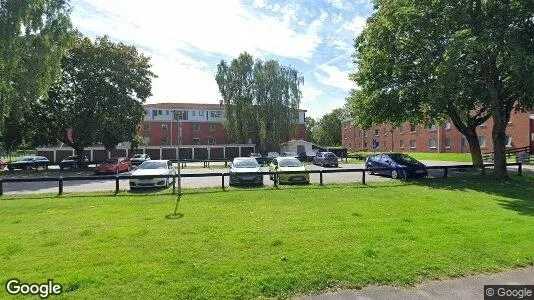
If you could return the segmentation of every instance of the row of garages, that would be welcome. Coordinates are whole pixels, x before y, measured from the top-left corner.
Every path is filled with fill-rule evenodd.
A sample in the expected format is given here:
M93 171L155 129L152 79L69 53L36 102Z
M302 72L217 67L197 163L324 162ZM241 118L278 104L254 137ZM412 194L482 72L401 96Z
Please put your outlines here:
M227 145L218 145L214 146L210 145L207 146L203 145L188 146L172 147L141 147L137 149L122 148L118 148L108 151L101 147L87 147L84 152L86 157L92 162L99 162L112 157L130 157L136 154L148 154L153 159L183 160L184 159L191 160L230 159L241 156L248 156L255 151L255 145L245 144L231 144ZM76 154L72 148L59 148L37 148L37 155L46 157L52 162L58 163L65 158Z

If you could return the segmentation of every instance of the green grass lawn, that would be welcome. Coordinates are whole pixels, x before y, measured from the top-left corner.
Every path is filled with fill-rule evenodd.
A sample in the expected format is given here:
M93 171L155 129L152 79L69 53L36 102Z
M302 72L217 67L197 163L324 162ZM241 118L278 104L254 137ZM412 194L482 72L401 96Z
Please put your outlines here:
M497 271L534 264L534 176L514 177L510 182L501 184L482 177L383 183L370 185L340 185L231 190L225 192L215 189L186 192L179 205L180 218L166 218L174 210L175 198L169 195L98 195L33 196L0 199L0 278L3 283L13 276L25 282L45 282L48 277L62 284L68 298L184 298L191 299L281 297L315 292L334 287L361 287L372 284L405 285L427 280ZM2 287L0 298L8 297Z

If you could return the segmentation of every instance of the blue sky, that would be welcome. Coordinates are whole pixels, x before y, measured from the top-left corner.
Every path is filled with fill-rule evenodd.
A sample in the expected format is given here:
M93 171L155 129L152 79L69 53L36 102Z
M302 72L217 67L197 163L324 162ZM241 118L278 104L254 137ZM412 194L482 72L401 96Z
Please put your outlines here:
M353 40L363 30L366 18L372 13L372 6L369 0L313 0L291 1L253 0L200 0L184 1L156 0L148 1L126 0L73 0L72 20L75 27L87 35L93 37L106 34L114 40L133 45L152 58L152 69L159 77L153 81L152 97L148 98L147 103L172 102L218 103L221 98L214 78L217 64L223 59L229 61L245 50L256 58L277 60L282 64L296 68L304 77L302 108L308 110L308 115L317 118L337 107L343 106L350 89L357 87L348 78L348 74L355 71L351 56L354 51Z

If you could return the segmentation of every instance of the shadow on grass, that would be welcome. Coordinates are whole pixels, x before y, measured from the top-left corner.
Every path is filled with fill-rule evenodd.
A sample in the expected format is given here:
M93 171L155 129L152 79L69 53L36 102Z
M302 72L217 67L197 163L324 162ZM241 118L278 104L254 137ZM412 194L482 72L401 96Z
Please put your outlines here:
M503 208L513 210L523 215L534 216L534 176L528 175L518 176L510 172L510 179L505 182L496 181L490 174L484 175L477 175L444 179L428 179L411 181L410 183L414 185L418 185L434 189L441 189L459 191L475 191L502 197L508 199L498 199L499 203Z

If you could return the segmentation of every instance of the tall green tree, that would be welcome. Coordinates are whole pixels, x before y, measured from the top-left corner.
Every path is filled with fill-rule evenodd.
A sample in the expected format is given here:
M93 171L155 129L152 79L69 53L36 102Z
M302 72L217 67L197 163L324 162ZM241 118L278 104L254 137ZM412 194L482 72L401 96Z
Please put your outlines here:
M266 61L254 60L252 56L245 52L237 58L232 60L229 64L223 60L218 65L218 70L215 78L217 82L226 109L225 114L225 128L229 138L233 142L246 142L250 139L258 143L261 149L273 149L296 133L296 123L301 96L300 86L303 82L303 77L299 75L298 71L290 67L280 65L277 61L271 60Z
M0 131L4 133L4 119L20 119L22 114L26 113L34 102L46 94L50 86L58 77L60 73L60 61L69 44L71 27L70 18L70 7L66 0L33 0L29 1L11 0L0 0ZM16 145L12 140L7 142ZM13 121L9 125L13 128Z
M337 146L341 145L341 123L347 116L345 108L337 108L331 112L324 115L318 120L316 126L314 127L313 134L315 140L317 144L324 146Z
M494 121L492 135L494 143L495 163L495 176L506 180L505 131L512 110L529 110L534 106L534 0L512 0L507 1L487 0L469 0L452 2L445 0L424 1L406 0L376 0L374 14L370 17L366 28L356 41L355 62L358 66L358 71L350 77L360 86L360 90L352 92L348 100L354 119L362 125L385 122L400 123L407 121L430 124L441 119L450 119L467 140L470 145L473 161L477 165L482 163L476 132L476 127L492 117Z
M306 117L305 119L306 137L307 140L313 143L317 143L316 142L313 132L314 132L314 129L317 124L316 120L314 118L310 117Z
M62 60L62 73L61 80L52 86L47 97L41 100L34 109L38 126L43 130L41 134L54 138L70 146L76 151L80 164L83 164L83 152L85 147L101 142L108 150L113 149L119 142L128 141L136 143L140 123L145 113L142 103L151 95L151 79L157 76L150 71L150 58L138 52L135 47L110 41L106 36L98 38L93 42L88 38L77 34L75 45Z

